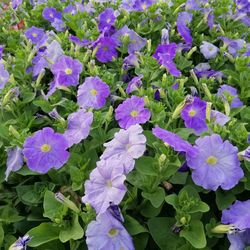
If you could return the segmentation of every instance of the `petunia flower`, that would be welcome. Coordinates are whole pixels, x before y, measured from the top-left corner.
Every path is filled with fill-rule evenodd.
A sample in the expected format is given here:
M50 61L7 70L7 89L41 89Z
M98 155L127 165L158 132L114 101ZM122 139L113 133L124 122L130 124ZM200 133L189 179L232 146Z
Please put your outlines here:
M56 10L55 8L51 7L45 7L43 10L42 14L43 18L50 22L54 22L56 18L57 19L62 19L62 13Z
M115 118L118 122L120 127L126 129L130 127L132 125L139 124L143 124L147 122L150 118L151 114L149 110L144 107L145 103L144 102L144 98L135 96L131 96L133 97L127 99L115 109Z
M231 118L226 115L220 112L215 110L211 110L211 117L210 117L212 122L215 124L217 124L221 126L224 126L230 119Z
M138 88L142 85L142 81L141 80L143 77L143 75L139 75L141 76L137 76L135 77L131 79L133 80L130 80L126 89L126 93L129 94L136 90Z
M223 141L221 137L216 134L197 139L195 143L195 148L199 153L195 155L187 153L186 157L188 166L193 169L192 174L192 178L195 184L201 186L205 189L216 191L220 187L225 190L228 190L232 188L237 185L240 180L244 175L244 173L240 166L237 153L238 153L238 149L232 145L229 141Z
M229 250L245 250L247 246L250 246L250 229L247 229L245 230L233 233L229 233L227 234L228 240L229 240L231 245L230 244Z
M133 10L136 11L140 11L140 12L142 11L143 12L147 10L151 5L155 3L155 0L136 0L133 6Z
M9 248L9 250L26 250L28 242L31 240L31 236L30 238L29 235L24 235L23 237L19 237Z
M226 37L219 37L224 43L227 47L228 48L228 52L234 57L235 57L239 55L238 51L242 49L244 47L245 41L242 39L230 39Z
M111 8L106 8L103 12L102 11L98 17L99 21L98 28L100 31L103 31L105 28L110 29L112 25L113 26L115 22L117 17L117 13Z
M128 70L134 67L139 67L139 60L137 56L138 55L133 54L129 54L128 56L124 58L123 62L123 66L121 67L125 70Z
M91 108L99 109L103 107L105 105L107 97L110 95L110 90L109 86L98 77L94 77L87 77L82 85L79 86L77 94L77 101L81 108L88 108L93 107Z
M111 250L119 250L123 249L130 250L134 250L133 242L131 237L126 230L122 224L108 212L98 215L96 220L89 223L87 227L86 234L86 242L89 250L98 250L96 249L102 250L106 249Z
M182 37L184 39L185 43L191 46L192 42L192 38L190 29L187 26L192 20L193 15L191 13L185 12L181 12L178 14L177 21L177 29L179 33Z
M0 90L4 88L6 83L8 82L9 78L9 74L7 70L5 70L4 66L5 65L0 62Z
M35 172L42 173L46 173L52 168L58 169L62 167L67 161L69 157L69 152L67 151L68 145L67 141L62 134L57 133L56 134L52 128L47 127L36 132L31 136L26 139L24 143L23 150L24 157L26 158L28 168Z
M25 36L34 44L36 44L40 42L42 38L45 34L43 29L35 27L36 26L32 26L32 27L28 29L25 33Z
M193 129L196 135L199 135L206 131L207 131L208 128L206 122L206 106L207 106L206 102L197 97L194 97L192 102L185 105L181 112L181 117L184 121L185 123L185 127Z
M95 209L97 214L104 213L109 207L111 202L116 205L120 203L124 196L126 192L126 188L124 182L126 178L123 174L123 168L120 164L119 160L110 159L100 160L102 161L97 162L97 166L90 174L90 179L86 181L84 185L85 189L85 194L81 201L84 203L88 203Z
M86 138L89 134L92 122L93 122L93 113L91 112L87 112L81 109L76 112L70 114L68 118L68 126L64 134L64 136L68 143L69 148L70 147L74 144L78 144L82 140Z
M210 59L215 58L219 50L218 47L217 47L210 43L205 41L203 41L201 47L200 45L200 50L203 55L206 59Z
M211 68L209 64L210 63L200 63L194 67L194 73L195 73L197 77L201 78L205 77L208 78L213 77L217 78L221 78L223 77L223 73L219 71L216 71L212 69Z

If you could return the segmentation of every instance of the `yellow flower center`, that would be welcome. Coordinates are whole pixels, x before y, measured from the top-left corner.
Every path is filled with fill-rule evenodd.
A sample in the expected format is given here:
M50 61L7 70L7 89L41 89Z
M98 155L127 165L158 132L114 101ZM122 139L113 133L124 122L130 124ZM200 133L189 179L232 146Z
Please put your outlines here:
M111 188L112 187L112 183L111 180L108 180L106 183L107 187Z
M119 231L117 229L113 228L109 230L108 235L111 237L113 237L117 235Z
M32 33L33 38L34 37L37 37L37 34L36 33Z
M196 111L192 109L189 111L189 116L192 117L194 117L196 115Z
M51 146L48 144L43 144L41 147L41 151L44 152L49 152L51 150Z
M136 110L132 110L134 111L131 111L130 115L133 117L137 117L138 116L138 112Z
M102 51L107 51L108 49L108 47L106 46L102 48L104 50Z
M91 95L96 96L98 92L96 91L98 90L92 89L90 91Z
M72 69L68 68L66 68L65 71L66 74L68 75L72 74Z
M207 164L211 165L215 165L217 163L218 159L217 158L213 156L209 156L206 160Z

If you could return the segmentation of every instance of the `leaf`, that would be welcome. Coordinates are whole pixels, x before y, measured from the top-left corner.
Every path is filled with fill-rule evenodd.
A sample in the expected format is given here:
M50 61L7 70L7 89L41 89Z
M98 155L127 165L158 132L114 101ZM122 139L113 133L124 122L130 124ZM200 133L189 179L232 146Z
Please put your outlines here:
M3 242L4 236L4 231L1 223L0 225L0 245L1 247Z
M17 212L16 208L11 207L10 205L5 205L7 206L1 206L0 209L0 222L11 223L17 222L21 220L23 220L24 217L18 215L18 210Z
M141 173L146 175L157 176L157 171L155 167L155 159L151 157L140 157L136 162L136 169Z
M145 191L142 192L142 196L150 201L152 205L156 208L160 207L162 203L164 200L165 196L165 192L163 188L159 187L158 187L156 191L152 193L145 192Z
M31 238L31 239L28 244L28 246L32 247L36 247L51 241L56 240L59 238L59 227L55 226L51 223L41 223L40 225L28 231L27 233Z
M228 208L230 204L231 205L234 202L236 198L234 194L232 192L228 191L225 192L221 190L217 190L216 193L216 203L219 210L222 210Z
M171 205L177 210L178 208L178 196L176 194L172 194L167 196L166 195L165 200L166 202Z
M148 242L149 234L147 233L143 233L133 236L133 242L136 250L145 250Z
M137 220L132 217L127 215L125 218L125 222L124 225L128 231L131 236L136 235L142 233L147 232L147 229L142 226Z
M185 228L180 232L180 236L185 238L186 240L190 242L190 244L194 246L196 248L201 249L199 248L204 248L206 245L206 239L202 222L198 220L192 220L189 225L189 226Z
M140 210L140 213L145 217L149 218L156 217L161 211L162 206L161 206L157 208L153 207L151 203L152 202L147 201L146 205Z

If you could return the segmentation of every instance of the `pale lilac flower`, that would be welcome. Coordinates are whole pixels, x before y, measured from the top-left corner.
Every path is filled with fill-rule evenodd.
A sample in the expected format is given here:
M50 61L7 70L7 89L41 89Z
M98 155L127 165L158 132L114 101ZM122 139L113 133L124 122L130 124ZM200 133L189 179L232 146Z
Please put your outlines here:
M54 8L52 7L45 7L43 10L42 14L43 18L49 21L50 22L54 22L56 18L57 19L62 19L62 14Z
M217 47L210 43L205 41L203 41L201 47L200 45L200 50L203 55L206 59L210 59L215 58L219 50L218 47Z
M13 9L16 9L22 4L23 0L13 0L11 1Z
M9 249L10 250L26 250L27 246L27 244L31 239L32 238L28 236L30 235L26 235L22 237L19 237L17 241L12 244Z
M195 155L187 153L186 157L188 166L193 169L192 174L192 178L195 184L201 186L205 189L216 191L220 187L225 190L231 189L238 184L240 180L244 175L244 173L240 166L240 163L237 155L238 151L237 147L235 147L228 141L223 141L221 137L216 134L197 139L195 143L195 148L199 153Z
M229 233L227 234L228 240L229 240L231 244L229 248L229 250L245 250L247 246L250 246L250 229L246 229L238 232L233 233Z
M194 67L194 73L195 73L197 77L202 78L202 77L211 78L209 77L221 78L223 77L223 73L219 71L216 71L212 69L211 68L209 64L210 63L200 63Z
M66 27L65 23L60 19L57 19L57 18L51 23L52 27L53 27L58 31L64 31Z
M165 28L163 30L162 28L161 35L161 44L169 44L169 30Z
M45 34L43 29L35 27L36 26L32 26L32 27L28 29L25 33L25 36L34 44L36 44L40 42L42 38Z
M238 56L239 55L238 51L242 49L244 47L245 41L242 39L235 39L235 40L227 38L228 37L219 37L224 43L228 48L228 52L234 57Z
M141 11L143 12L147 10L155 1L156 0L136 0L133 6L133 9L136 11Z
M5 70L4 66L0 61L0 90L4 88L6 83L8 82L9 78L9 74L7 70Z
M126 192L126 188L124 182L126 178L123 174L123 168L118 160L111 159L101 160L101 161L97 162L97 166L90 174L90 179L86 181L84 185L85 187L85 194L81 201L84 203L88 203L96 210L97 214L101 214L105 212L109 207L111 202L117 206L122 200Z
M129 54L128 56L124 58L123 64L122 68L125 70L128 70L134 67L139 67L139 61L138 57L134 54Z
M111 8L107 8L102 12L101 12L98 18L99 20L98 29L101 31L103 31L105 28L110 29L112 25L113 26L115 22L117 17L115 11Z
M128 85L126 89L126 93L129 94L136 90L137 89L142 85L142 81L141 80L143 77L143 75L139 75L141 76L137 76L133 78L132 79L128 84Z
M192 42L192 38L190 29L187 26L192 20L193 15L191 13L185 12L181 12L178 14L177 21L177 29L179 33L185 41L185 43L191 46Z
M110 90L109 86L98 77L94 77L87 77L82 85L80 85L77 94L77 101L81 108L87 108L91 107L96 109L100 109L101 108L105 105L107 97L110 95Z
M219 124L217 125L223 126L230 120L230 119L231 118L226 115L220 112L215 110L211 110L211 121L215 124Z

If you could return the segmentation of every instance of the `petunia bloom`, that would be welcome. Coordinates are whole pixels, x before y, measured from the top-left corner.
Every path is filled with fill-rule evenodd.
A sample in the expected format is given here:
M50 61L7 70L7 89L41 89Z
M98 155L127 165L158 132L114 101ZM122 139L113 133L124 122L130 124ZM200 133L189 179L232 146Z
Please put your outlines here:
M122 68L125 70L128 70L134 67L139 67L139 62L138 57L134 54L129 54L128 56L124 58L123 64Z
M91 108L99 109L103 107L105 105L107 97L110 95L110 90L109 86L98 77L94 77L87 77L82 85L80 85L77 94L77 101L81 108L88 108L93 107Z
M195 184L201 186L205 189L207 189L215 191L220 187L225 190L228 190L232 188L237 185L240 180L244 175L244 173L240 166L240 163L237 156L238 151L237 147L235 147L228 141L223 142L222 138L216 134L197 139L194 146L198 153L197 155L190 154L188 153L186 158L188 166L193 169L192 174L192 178Z
M101 31L103 31L105 28L110 29L114 24L116 20L116 16L117 18L115 11L111 8L107 8L102 12L101 12L98 18L99 20L98 29Z
M23 150L24 157L26 158L28 168L35 172L42 173L46 173L52 168L58 169L62 167L67 161L69 157L69 152L67 151L68 145L67 141L62 134L57 133L56 134L52 128L47 127L35 132L32 136L27 138L24 143Z
M145 103L144 102L144 98L135 96L131 96L133 97L127 99L115 109L115 118L118 122L120 127L126 129L130 127L132 125L139 124L143 124L147 122L150 118L151 114L149 110L144 107Z
M191 46L192 42L192 38L190 29L187 26L192 20L193 15L191 13L185 12L181 12L178 14L177 21L177 29L179 33L182 37L184 39L185 43Z
M25 36L34 44L36 44L40 42L42 38L45 34L43 29L35 27L36 26L32 26L32 27L28 29L25 33Z
M141 76L137 76L133 78L132 79L128 84L127 88L126 89L126 93L129 94L136 90L138 88L142 85L142 81L141 80L143 77L143 75L139 75Z
M217 78L221 78L223 77L223 73L219 71L216 71L212 69L211 68L209 64L210 63L200 63L194 67L194 72L196 75L196 76L200 78L205 77L207 78L214 77L217 79Z
M203 41L201 47L200 45L200 50L203 55L206 59L210 59L215 58L219 50L218 47L217 47L210 43L205 41Z
M207 131L208 128L206 122L206 106L207 106L206 102L195 96L192 102L185 105L181 112L181 116L185 123L186 128L190 128L193 129L196 135L199 135L206 131Z
M57 19L62 19L62 14L54 8L52 7L45 7L43 10L42 14L43 18L49 21L50 22L54 22L56 18Z
M229 240L231 245L230 244L229 250L245 250L247 246L250 246L250 229L247 229L245 230L233 233L229 233L227 234L228 240Z
M5 65L0 62L0 90L4 88L6 83L8 82L9 78L9 74L7 70L5 70L4 66Z
M81 201L84 203L88 203L96 210L97 214L104 213L109 207L111 202L117 206L122 200L126 192L126 188L124 182L126 178L123 174L123 168L120 164L120 161L112 159L108 159L106 160L102 160L97 162L97 166L90 174L90 179L86 181L84 185L85 187L85 194Z
M68 120L68 126L64 134L64 136L68 143L69 148L70 147L74 144L80 143L80 141L84 139L88 136L90 131L90 127L93 121L93 113L91 112L87 112L84 110L80 109L80 110L69 115Z
M212 122L215 124L217 124L221 126L223 126L231 119L228 116L220 112L215 110L211 110L211 117L210 117Z
M89 223L86 232L86 238L87 236L86 242L89 250L106 250L104 249L113 250L119 250L123 249L130 250L134 250L132 239L122 224L108 212L98 215L96 220Z

